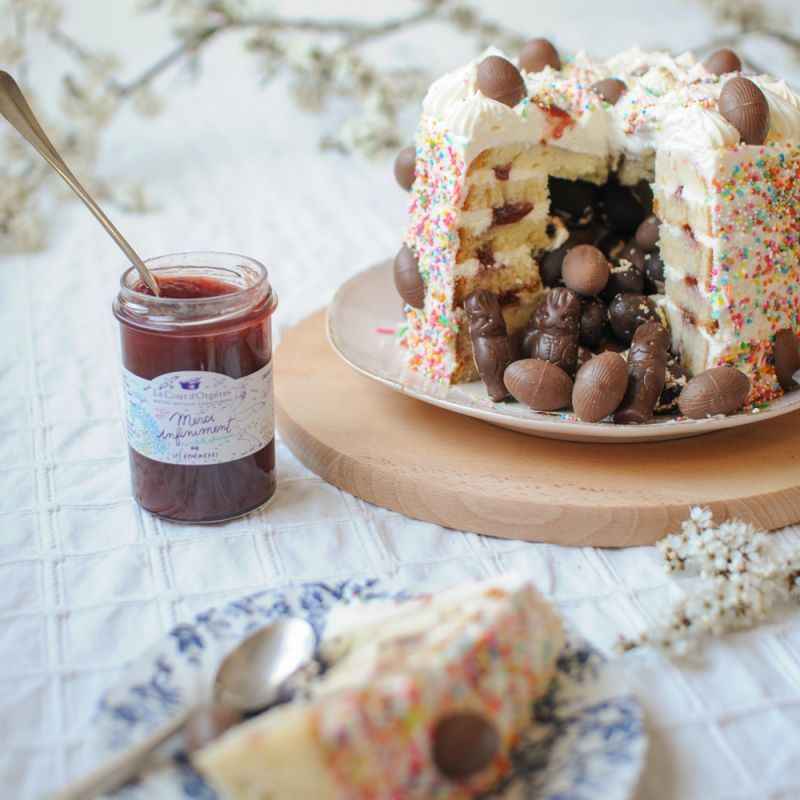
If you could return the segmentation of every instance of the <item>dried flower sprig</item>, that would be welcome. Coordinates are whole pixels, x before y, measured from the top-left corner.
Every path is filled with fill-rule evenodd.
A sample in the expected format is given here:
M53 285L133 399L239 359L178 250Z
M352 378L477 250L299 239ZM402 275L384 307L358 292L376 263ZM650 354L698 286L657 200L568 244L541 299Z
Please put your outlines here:
M780 551L777 539L740 520L729 520L715 526L710 510L696 507L691 509L689 518L682 523L681 532L669 535L656 544L665 559L665 571L697 575L699 579L673 607L664 621L655 624L634 639L621 638L617 646L622 652L644 644L658 647L670 653L682 655L701 638L750 627L766 619L776 605L792 601L800 603L800 555L787 556Z

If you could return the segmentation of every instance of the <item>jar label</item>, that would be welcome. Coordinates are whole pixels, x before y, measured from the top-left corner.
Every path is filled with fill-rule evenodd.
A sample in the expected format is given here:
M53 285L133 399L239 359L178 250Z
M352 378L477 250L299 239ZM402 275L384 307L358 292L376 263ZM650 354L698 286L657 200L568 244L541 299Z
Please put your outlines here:
M127 434L128 443L134 450L151 459L164 463L190 465L217 464L232 461L256 453L270 442L274 435L274 418L272 361L258 371L239 379L213 372L195 371L172 372L153 379L144 379L123 368Z

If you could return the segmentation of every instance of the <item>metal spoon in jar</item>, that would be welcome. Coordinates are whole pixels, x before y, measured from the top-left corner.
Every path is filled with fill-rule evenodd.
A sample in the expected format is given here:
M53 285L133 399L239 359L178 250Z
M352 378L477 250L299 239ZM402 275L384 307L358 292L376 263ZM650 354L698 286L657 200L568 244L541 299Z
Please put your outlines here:
M52 144L33 113L20 88L12 76L4 71L0 71L0 112L7 120L37 151L55 170L86 205L122 250L140 274L146 285L155 295L159 295L158 285L149 269L71 172Z
M214 686L214 697L233 710L244 713L264 710L278 702L288 680L311 661L315 651L316 637L310 624L301 618L289 617L276 620L252 633L226 656L217 671ZM193 723L205 709L191 707L163 725L142 741L114 756L104 765L49 796L48 800L88 800L121 787L139 773L154 751L175 734Z

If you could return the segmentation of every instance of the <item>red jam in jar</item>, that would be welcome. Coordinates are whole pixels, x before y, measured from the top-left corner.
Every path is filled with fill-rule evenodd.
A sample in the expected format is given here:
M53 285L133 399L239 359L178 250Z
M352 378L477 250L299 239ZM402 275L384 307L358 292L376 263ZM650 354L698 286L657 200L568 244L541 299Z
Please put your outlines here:
M136 501L146 510L169 519L190 522L214 522L245 514L271 499L276 487L272 371L271 316L277 304L263 264L242 256L220 253L182 253L149 260L147 264L156 277L160 293L156 298L132 268L125 273L112 309L120 323L127 429L133 490Z

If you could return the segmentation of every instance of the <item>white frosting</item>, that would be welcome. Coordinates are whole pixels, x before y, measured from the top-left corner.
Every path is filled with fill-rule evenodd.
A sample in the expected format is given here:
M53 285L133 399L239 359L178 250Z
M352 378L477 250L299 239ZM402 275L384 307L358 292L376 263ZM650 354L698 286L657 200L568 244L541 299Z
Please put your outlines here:
M724 118L717 108L721 85L716 82L676 87L664 96L659 108L660 112L658 138L672 146L685 148L716 149L737 144L740 140L740 135L736 128Z
M458 144L462 144L466 164L485 149L515 142L551 141L563 148L590 155L616 157L623 154L637 158L649 158L660 144L700 151L713 151L740 143L739 132L718 111L719 93L724 81L707 70L690 52L675 57L660 51L647 52L635 45L605 61L595 61L582 50L567 60L559 71L548 67L537 73L522 72L528 94L514 109L486 97L475 87L478 64L489 55L509 56L492 47L464 67L437 80L428 91L423 106L424 114L443 121ZM800 139L800 96L783 81L762 74L751 78L763 91L769 105L771 121L769 140ZM615 76L628 86L614 107L602 101L590 88L597 80ZM551 105L569 113L567 125L547 111Z
M454 104L464 99L471 93L477 62L472 62L468 67L445 75L431 85L423 101L423 113L443 119Z
M785 81L779 81L767 76L761 75L750 78L753 82L757 84L764 94L770 110L770 127L768 139L786 139L797 138L800 127L800 97L788 87Z

